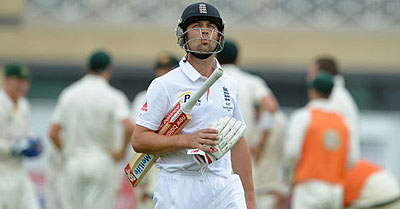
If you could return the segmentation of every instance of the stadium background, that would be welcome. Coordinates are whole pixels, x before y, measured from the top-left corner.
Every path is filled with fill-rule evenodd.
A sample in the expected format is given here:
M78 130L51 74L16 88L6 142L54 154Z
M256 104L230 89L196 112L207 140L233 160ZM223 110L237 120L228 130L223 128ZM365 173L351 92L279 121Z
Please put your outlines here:
M241 66L246 70L263 77L274 92L284 111L288 113L306 103L305 75L308 66L318 54L330 54L338 59L346 80L346 84L361 110L361 135L362 155L394 172L400 179L400 154L397 150L400 145L397 134L400 123L400 0L249 0L245 1L233 0L213 0L208 2L217 6L226 22L226 36L239 42L241 50ZM34 77L28 97L32 103L33 125L36 132L48 143L47 131L51 114L58 96L62 89L82 76L86 69L86 62L88 54L95 49L102 48L109 50L113 55L116 70L110 83L125 92L131 101L138 91L146 88L153 77L152 67L155 58L160 52L169 51L181 56L185 53L177 46L174 29L183 7L195 1L179 0L145 0L0 0L0 64L15 61L27 64L33 72ZM37 160L26 164L35 179L40 193L43 199L44 172L47 155L46 149L44 155ZM129 204L128 188L120 198L118 208L128 208Z

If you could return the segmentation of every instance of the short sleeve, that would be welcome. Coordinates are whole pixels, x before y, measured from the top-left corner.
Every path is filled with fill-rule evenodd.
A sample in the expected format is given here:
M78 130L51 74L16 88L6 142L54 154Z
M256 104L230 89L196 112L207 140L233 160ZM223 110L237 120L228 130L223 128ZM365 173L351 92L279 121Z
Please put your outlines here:
M136 121L137 116L139 113L141 109L144 104L145 97L146 95L146 91L140 91L135 97L132 103L131 113L131 117L133 121Z
M167 91L165 87L160 79L155 79L150 85L146 94L143 106L140 110L136 120L136 124L147 128L155 131L158 130L160 124L161 124L162 120L168 112L169 102L169 96Z

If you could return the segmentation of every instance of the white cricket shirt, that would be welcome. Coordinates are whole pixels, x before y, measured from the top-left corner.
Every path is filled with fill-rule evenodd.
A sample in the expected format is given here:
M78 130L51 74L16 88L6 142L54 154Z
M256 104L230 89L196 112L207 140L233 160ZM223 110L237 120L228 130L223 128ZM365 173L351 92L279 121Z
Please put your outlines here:
M25 98L21 97L18 101L16 109L14 108L13 103L11 99L7 93L2 89L0 91L0 172L8 170L12 167L22 167L22 162L21 158L17 157L13 157L11 154L11 148L14 142L18 139L22 139L28 137L30 134L31 129L30 124L30 107L28 102Z
M164 75L153 80L148 89L145 99L145 103L136 120L136 124L151 129L157 131L162 120L178 101L185 102L198 89L203 85L207 78L198 73L188 61L183 61L187 58L184 57L180 62L178 67ZM186 126L180 134L191 134L201 129L208 128L210 123L226 116L234 117L239 120L243 121L238 101L238 86L235 80L225 72L220 79L198 100L191 113L192 117L191 121ZM156 165L160 168L171 172L178 171L199 171L201 167L193 159L193 155L186 155L187 149L161 155ZM210 171L223 175L230 174L232 170L230 152L221 159L215 162L209 166ZM216 58L214 68L216 69L220 67Z
M346 119L353 139L355 141L354 144L358 148L355 151L357 156L360 156L359 133L360 125L359 112L358 108L356 104L351 95L345 87L345 82L343 76L337 74L334 78L334 87L331 95L329 99L333 108Z
M99 76L93 75L86 75L81 79L65 89L61 94L55 109L52 119L52 123L57 124L61 126L61 137L63 141L65 156L71 156L81 152L85 153L88 150L104 150L113 145L112 141L115 136L115 124L125 119L129 119L129 113L128 100L122 92L109 85L107 81Z

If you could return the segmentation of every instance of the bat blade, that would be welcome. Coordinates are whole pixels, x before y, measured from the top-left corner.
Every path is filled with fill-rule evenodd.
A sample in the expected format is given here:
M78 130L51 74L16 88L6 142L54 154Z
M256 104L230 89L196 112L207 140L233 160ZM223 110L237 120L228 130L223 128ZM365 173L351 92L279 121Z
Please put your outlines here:
M193 95L187 102L182 105L180 102L177 103L162 121L158 130L158 134L169 136L177 134L182 130L191 119L190 113L192 109L196 103L207 90L221 77L223 73L222 69L216 69L213 73L200 88ZM159 157L155 155L143 153L135 153L131 158L128 163L124 170L127 181L131 184L132 187L136 187L140 183L156 161Z

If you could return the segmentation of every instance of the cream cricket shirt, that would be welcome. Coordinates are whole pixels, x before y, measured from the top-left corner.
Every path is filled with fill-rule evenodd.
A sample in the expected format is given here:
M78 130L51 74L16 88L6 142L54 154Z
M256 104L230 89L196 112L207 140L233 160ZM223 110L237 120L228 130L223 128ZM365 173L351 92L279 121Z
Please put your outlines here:
M331 95L329 100L333 108L346 119L352 136L352 140L354 140L354 145L357 146L355 151L357 156L360 156L359 133L360 125L359 112L358 108L350 93L345 87L345 82L343 76L337 74L334 78L334 87Z
M30 133L30 107L28 101L24 98L20 98L18 102L17 107L14 109L12 100L4 90L0 90L0 173L2 169L9 170L10 167L21 167L22 163L21 158L16 158L11 155L11 148L14 142L18 139L22 139L28 137Z
M67 157L76 154L81 151L85 152L88 150L104 150L111 146L115 135L115 124L120 122L125 119L130 119L129 113L128 100L122 92L109 85L107 81L98 76L92 75L87 75L64 90L61 94L52 118L52 122L61 126L62 130L61 134L65 148L65 153Z
M185 103L195 91L205 82L207 78L198 73L189 62L186 62L184 57L180 62L178 67L166 74L153 80L149 87L145 98L145 102L136 120L136 124L151 129L157 131L162 120L178 101ZM186 126L180 134L191 134L201 129L208 128L210 123L225 116L235 117L237 119L243 121L238 101L238 86L235 80L230 76L224 73L222 77L198 100L191 113L192 117L191 121ZM193 160L193 156L186 154L187 149L161 155L156 166L171 172L178 171L200 171L200 166ZM225 175L230 174L232 169L231 164L230 151L221 159L210 165L209 169L213 172ZM215 69L221 67L215 58Z
M251 74L243 71L236 66L231 64L226 64L228 65L223 65L222 70L223 68L224 72L232 76L239 84L239 98L240 109L246 123L245 136L249 143L254 145L260 139L250 139L251 133L257 129L254 111L255 104L260 104L263 97L271 93L271 90L267 86L265 82L261 78Z

